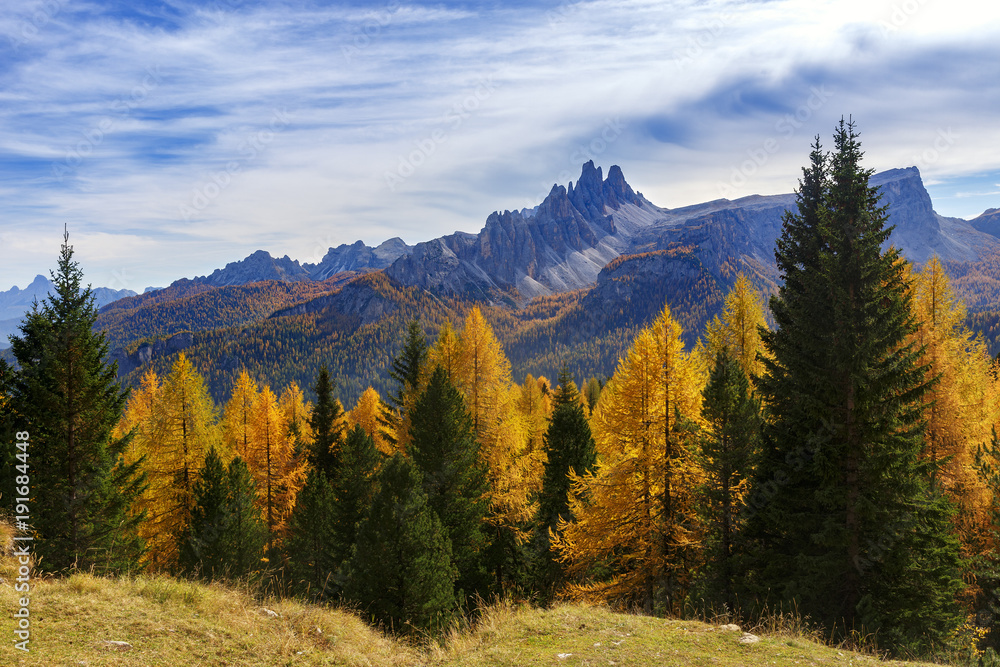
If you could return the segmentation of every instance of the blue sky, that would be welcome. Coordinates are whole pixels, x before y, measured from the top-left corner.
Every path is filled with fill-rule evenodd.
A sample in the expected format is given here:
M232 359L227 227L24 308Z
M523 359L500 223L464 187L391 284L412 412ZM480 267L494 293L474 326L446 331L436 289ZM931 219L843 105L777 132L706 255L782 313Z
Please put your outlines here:
M478 232L490 211L537 205L554 182L574 181L588 158L605 168L618 163L631 184L659 206L675 207L718 198L792 191L815 133L827 139L841 114L854 114L870 166L878 170L917 165L941 214L970 218L1000 203L1000 8L985 3L930 0L806 0L671 2L642 0L565 2L409 2L398 0L366 3L242 0L128 2L25 1L0 15L0 291L53 267L65 222L88 282L138 290L209 272L260 248L307 262L319 261L328 247L361 239L372 245L395 235L413 243L457 230Z

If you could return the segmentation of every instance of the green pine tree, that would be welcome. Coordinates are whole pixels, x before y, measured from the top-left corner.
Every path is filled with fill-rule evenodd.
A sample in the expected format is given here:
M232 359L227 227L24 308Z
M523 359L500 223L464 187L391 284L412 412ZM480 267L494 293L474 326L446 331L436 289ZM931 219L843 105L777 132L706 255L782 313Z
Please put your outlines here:
M341 568L349 558L357 536L357 527L368 511L377 488L377 475L383 459L373 440L360 425L356 425L349 433L344 445L341 466L336 477L332 481L332 494L333 504L330 515L333 539L329 546L329 555L335 568ZM342 577L338 577L337 584L342 586Z
M389 394L388 404L382 412L381 419L384 435L389 442L396 444L399 440L397 432L402 426L402 416L406 410L406 397L418 391L421 371L427 359L428 353L427 340L417 319L409 323L406 336L401 350L393 360L389 375L397 384L396 389Z
M477 443L469 414L460 393L448 378L446 371L439 365L432 374L427 387L417 400L410 416L411 442L409 452L413 462L422 475L424 489L430 506L440 519L451 542L452 556L458 571L457 588L467 601L487 592L488 581L483 560L483 552L487 543L483 525L489 509L487 476L479 460Z
M317 399L310 418L310 425L313 431L314 438L308 459L313 468L322 471L330 480L335 477L339 464L340 451L343 444L343 412L339 402L334 398L335 385L331 378L327 367L323 364L318 375L314 389Z
M267 528L255 503L257 495L256 484L248 466L240 457L236 457L230 463L227 469L227 512L230 518L229 523L230 532L226 535L230 553L228 568L231 577L241 577L252 575L261 569L262 558L268 537Z
M557 533L560 520L573 521L573 515L569 507L570 471L581 475L592 470L597 461L596 448L587 419L580 401L579 392L565 365L558 378L559 385L554 398L553 412L549 426L544 436L544 448L547 455L532 541L535 558L535 584L543 604L549 604L565 578L563 568L550 549L550 532Z
M21 335L10 338L19 369L12 398L17 430L30 432L30 464L32 487L31 519L37 538L35 551L41 570L54 571L72 568L118 571L137 568L143 547L136 530L144 515L130 511L133 503L144 487L143 461L125 464L122 456L132 435L115 439L113 432L126 404L127 393L117 382L117 363L107 363L108 349L104 334L92 331L97 312L90 287L82 288L82 275L66 233L57 269L52 275L55 291L41 304L35 303L20 326Z
M305 485L296 498L296 505L289 520L289 536L285 542L286 559L293 588L300 594L314 600L328 599L337 587L335 576L340 563L333 548L339 536L336 529L334 492L325 474L320 470L313 469L309 473ZM355 532L352 524L351 533Z
M178 546L178 560L182 571L193 573L210 581L227 577L230 552L227 538L231 533L231 516L229 512L227 474L226 469L213 446L206 456L204 464L193 485L190 520Z
M357 541L349 564L345 596L379 624L401 633L438 633L448 626L457 608L453 584L456 572L451 560L451 549L447 534L423 491L420 474L403 455L397 454L382 467L378 482L379 490L366 517L359 527Z
M759 447L761 422L759 401L752 395L749 382L738 360L724 347L717 355L708 383L703 392L702 416L708 426L700 439L700 463L707 477L702 491L704 499L705 522L709 528L706 540L708 564L705 575L705 597L714 602L724 603L732 611L736 606L734 591L734 539L741 507L740 495L751 475Z
M862 151L852 123L841 122L835 134L835 152L824 158L817 139L798 194L798 214L787 213L775 257L786 281L770 304L778 329L761 334L769 354L758 386L770 412L764 435L763 457L754 479L745 534L753 556L745 580L762 600L797 603L799 611L841 634L848 629L876 633L886 649L919 649L944 640L959 622L954 600L961 587L957 541L948 534L948 507L928 490L927 477L918 460L923 435L919 400L926 387L918 349L905 341L915 327L899 251L881 249L891 232L878 190L867 183L872 171L861 168Z

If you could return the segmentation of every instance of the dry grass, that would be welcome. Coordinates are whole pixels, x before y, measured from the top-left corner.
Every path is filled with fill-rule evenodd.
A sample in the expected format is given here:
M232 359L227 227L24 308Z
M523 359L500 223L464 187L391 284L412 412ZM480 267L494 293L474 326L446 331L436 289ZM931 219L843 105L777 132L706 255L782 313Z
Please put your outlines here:
M36 581L31 592L32 640L29 655L14 649L12 613L17 605L10 558L0 559L0 613L0 665L113 665L118 666L179 665L359 665L467 667L539 665L714 665L720 667L743 665L900 665L917 663L883 663L872 657L824 646L785 624L779 624L757 644L744 646L736 642L741 633L723 631L713 624L652 618L582 605L563 605L547 611L501 603L486 611L473 628L452 631L441 643L420 647L387 636L368 627L354 613L291 601L256 602L249 592L215 584L206 585L160 576L103 578L82 574ZM10 530L0 523L0 538L9 556ZM279 614L273 618L264 608Z

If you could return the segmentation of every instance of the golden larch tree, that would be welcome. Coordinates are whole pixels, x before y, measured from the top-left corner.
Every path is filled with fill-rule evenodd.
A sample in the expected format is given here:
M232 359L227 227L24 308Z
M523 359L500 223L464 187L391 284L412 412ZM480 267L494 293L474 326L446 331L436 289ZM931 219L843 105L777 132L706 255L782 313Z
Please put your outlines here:
M282 423L288 437L293 439L297 446L297 450L301 452L312 443L313 437L310 422L312 407L311 403L305 400L304 393L294 380L282 393L278 403L282 418Z
M467 314L457 347L458 356L452 379L463 395L473 423L473 428L480 446L480 458L487 465L492 501L492 514L494 522L515 532L518 540L527 538L518 527L532 517L529 496L540 487L542 464L538 458L528 455L526 424L517 406L521 389L512 383L510 363L493 331L477 306Z
M997 420L997 405L994 398L991 361L984 343L973 335L965 325L965 305L955 296L944 268L936 256L913 276L913 309L919 324L914 336L916 343L924 349L923 362L928 365L927 379L933 382L924 396L925 440L923 457L936 464L931 473L932 483L952 498L959 510L955 523L960 538L967 547L987 528L988 492L976 473L974 462L977 446L990 441L991 429Z
M584 580L595 565L611 566L612 576L570 586L569 595L581 598L597 597L611 602L641 604L646 611L677 612L695 570L700 536L696 503L697 488L704 478L695 456L693 430L699 420L705 369L698 355L684 352L680 327L666 306L651 326L641 331L602 393L591 421L599 460L593 473L573 476L570 506L576 522L560 524L561 535L553 535L553 544L572 577Z
M133 389L130 394L126 408L116 430L115 437L121 437L130 432L134 434L125 453L125 464L132 464L144 458L143 469L147 471L147 486L132 508L134 513L146 512L146 520L139 524L139 535L147 545L153 545L156 537L153 519L157 509L154 500L158 495L153 486L153 480L149 479L149 472L157 453L154 435L154 422L160 396L161 383L158 375L151 369L142 375L139 386ZM149 566L149 557L154 553L150 550L143 561Z
M192 504L192 492L207 451L219 442L216 410L203 378L182 352L173 365L171 373L165 378L153 403L152 422L150 429L151 447L147 470L149 483L150 513L145 529L149 531L149 563L155 569L168 568L176 562L178 538L187 525Z
M384 428L384 421L381 416L386 408L377 391L369 386L362 394L354 408L348 415L348 428L358 425L371 437L380 451L390 457L397 451L395 446L385 437Z
M253 409L247 463L256 481L259 507L268 530L268 552L282 538L288 516L294 507L297 494L305 482L305 455L296 456L295 439L288 434L277 399L271 389L265 385L258 394Z
M224 462L235 456L239 456L246 462L249 456L254 407L258 399L259 389L257 383L252 379L247 371L242 369L234 384L230 398L225 407L223 422L223 450L220 455Z
M751 380L762 372L761 364L756 355L764 350L759 333L759 327L766 327L766 322L763 297L744 274L740 273L726 297L722 313L714 318L706 327L706 350L708 359L714 360L723 347L729 348L730 353L739 363L743 371Z

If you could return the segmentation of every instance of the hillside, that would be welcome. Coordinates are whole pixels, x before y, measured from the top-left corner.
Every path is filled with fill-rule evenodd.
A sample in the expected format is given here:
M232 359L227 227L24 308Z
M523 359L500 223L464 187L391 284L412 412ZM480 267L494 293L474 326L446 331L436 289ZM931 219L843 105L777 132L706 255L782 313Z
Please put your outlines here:
M824 646L794 631L762 635L758 644L739 644L742 633L699 622L670 620L619 613L578 605L562 605L550 610L499 606L488 611L474 629L452 634L443 644L419 647L376 632L351 613L287 600L258 602L246 593L216 584L206 585L161 577L104 579L81 573L68 577L41 581L33 591L34 631L28 655L14 649L12 640L2 642L0 663L14 667L70 665L133 667L152 665L239 665L244 667L286 665L348 665L469 667L547 665L717 665L721 667L754 664L790 667L801 664L915 666L919 663L884 662L870 656ZM5 637L12 637L15 594L9 582L0 587L4 619L0 626Z

